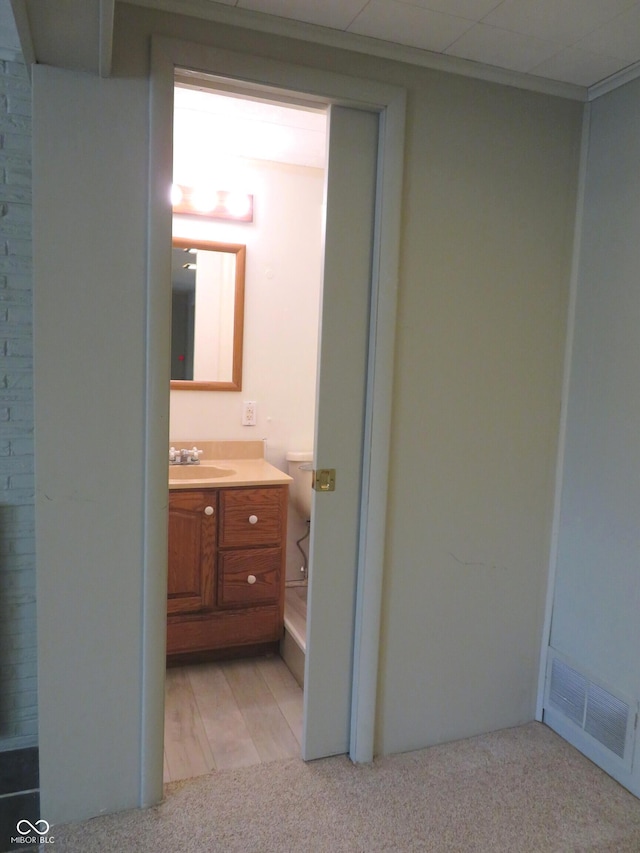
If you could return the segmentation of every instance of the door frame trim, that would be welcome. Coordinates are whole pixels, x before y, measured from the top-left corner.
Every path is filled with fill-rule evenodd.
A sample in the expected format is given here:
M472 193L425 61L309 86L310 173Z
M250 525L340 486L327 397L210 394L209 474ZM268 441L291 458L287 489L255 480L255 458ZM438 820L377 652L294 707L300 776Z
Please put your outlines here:
M166 467L163 463L168 445L170 305L168 279L171 243L171 209L168 195L172 171L172 143L165 130L172 125L174 68L189 68L255 88L273 87L277 92L301 94L320 102L370 110L380 113L378 164L365 421L363 475L361 494L351 721L350 759L359 763L373 759L376 710L390 437L399 257L406 90L368 80L154 35L151 47L148 242L146 321L147 341L146 354L144 532L140 797L142 806L159 801L162 795L167 558Z

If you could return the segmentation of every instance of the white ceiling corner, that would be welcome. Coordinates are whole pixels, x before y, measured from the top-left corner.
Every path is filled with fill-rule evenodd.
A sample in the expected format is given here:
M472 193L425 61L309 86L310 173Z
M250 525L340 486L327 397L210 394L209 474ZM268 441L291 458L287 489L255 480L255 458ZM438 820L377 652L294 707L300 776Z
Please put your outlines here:
M259 30L387 58L584 100L640 76L640 0L127 0L133 4ZM29 32L25 33L24 19L19 30L23 47L31 37L35 61L106 74L110 67L109 24L115 0L14 0L10 4L28 10ZM13 38L0 15L0 41ZM1 0L0 11L10 10L9 0Z

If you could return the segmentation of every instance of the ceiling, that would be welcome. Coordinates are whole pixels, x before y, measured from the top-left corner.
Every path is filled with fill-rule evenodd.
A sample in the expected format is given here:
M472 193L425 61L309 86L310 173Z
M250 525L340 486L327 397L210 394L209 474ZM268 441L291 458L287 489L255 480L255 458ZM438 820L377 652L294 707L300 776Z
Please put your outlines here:
M600 88L611 88L640 74L640 0L252 0L128 0L134 4L277 33L461 73L585 99ZM115 0L11 0L26 57L50 64L108 72Z
M254 99L234 97L204 89L177 86L174 95L174 182L192 187L205 181L214 186L251 192L251 188L241 186L241 177L234 174L239 159L263 160L322 169L325 165L327 119L325 110L312 110Z

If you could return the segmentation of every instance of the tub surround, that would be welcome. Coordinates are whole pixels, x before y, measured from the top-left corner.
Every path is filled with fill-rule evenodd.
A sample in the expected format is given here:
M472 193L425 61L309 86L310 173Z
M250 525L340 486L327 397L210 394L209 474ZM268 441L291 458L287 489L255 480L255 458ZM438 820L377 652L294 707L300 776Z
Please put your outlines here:
M307 596L308 588L306 582L302 583L287 584L285 591L284 633L280 645L280 655L295 678L300 687L304 687L304 677L307 625Z
M176 439L171 441L171 446L178 448L191 448L195 446L203 452L200 458L200 465L210 465L234 472L226 475L207 479L199 475L199 466L169 465L169 490L203 488L223 488L249 486L284 485L290 483L292 478L266 461L264 457L265 442L261 441L214 441L192 440L185 441ZM192 467L194 477L190 478L186 472ZM180 470L180 476L171 477L174 470Z

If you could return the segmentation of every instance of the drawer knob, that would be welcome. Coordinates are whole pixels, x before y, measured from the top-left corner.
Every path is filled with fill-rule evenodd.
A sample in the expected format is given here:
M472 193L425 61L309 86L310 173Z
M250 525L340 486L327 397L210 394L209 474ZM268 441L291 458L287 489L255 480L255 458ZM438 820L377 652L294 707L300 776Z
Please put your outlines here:
M214 508L211 506L206 506L204 510L204 514L208 516L212 516L214 513Z
M253 525L257 523L258 521L258 517L255 515L253 514L249 516L249 523Z
M247 582L251 585L255 584L256 580L256 576L252 574L250 574L247 579Z

